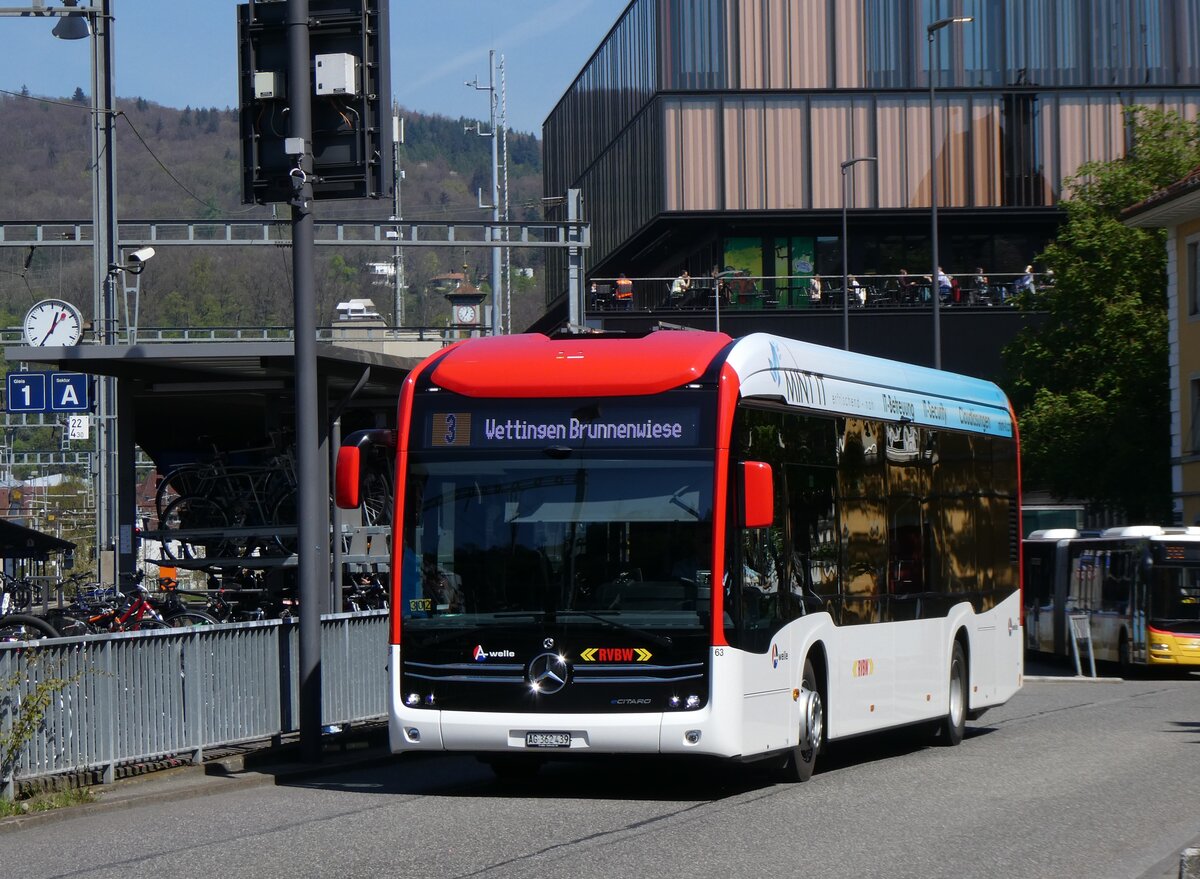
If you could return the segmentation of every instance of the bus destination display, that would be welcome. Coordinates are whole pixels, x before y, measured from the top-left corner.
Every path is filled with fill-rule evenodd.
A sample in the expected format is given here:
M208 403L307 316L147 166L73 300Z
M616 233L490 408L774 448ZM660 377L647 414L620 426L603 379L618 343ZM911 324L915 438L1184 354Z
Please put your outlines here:
M433 412L428 417L426 436L431 448L541 448L548 444L587 448L621 448L690 447L699 444L698 413L689 408L607 407L602 411L558 411L541 408L522 411L500 410Z

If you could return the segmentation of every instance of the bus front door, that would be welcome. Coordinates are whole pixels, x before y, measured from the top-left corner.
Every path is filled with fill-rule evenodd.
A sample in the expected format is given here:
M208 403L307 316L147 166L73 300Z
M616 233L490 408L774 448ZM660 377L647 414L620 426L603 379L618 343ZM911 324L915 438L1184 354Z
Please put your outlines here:
M1147 581L1147 571L1144 566L1134 574L1133 592L1130 610L1130 658L1136 662L1146 662L1148 658L1146 646L1146 627L1147 618L1146 613L1149 601L1149 585Z

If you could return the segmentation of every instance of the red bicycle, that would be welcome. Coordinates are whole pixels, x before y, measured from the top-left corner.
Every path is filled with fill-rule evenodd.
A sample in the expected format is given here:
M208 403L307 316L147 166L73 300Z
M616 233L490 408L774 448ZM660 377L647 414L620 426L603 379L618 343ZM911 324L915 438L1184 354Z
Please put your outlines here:
M206 613L188 609L180 604L174 604L164 613L150 598L148 590L142 585L140 575L129 593L114 592L110 601L93 604L79 601L67 608L64 614L55 618L53 624L62 636L98 633L154 630L216 624L219 620ZM177 602L177 597L173 594L172 599Z

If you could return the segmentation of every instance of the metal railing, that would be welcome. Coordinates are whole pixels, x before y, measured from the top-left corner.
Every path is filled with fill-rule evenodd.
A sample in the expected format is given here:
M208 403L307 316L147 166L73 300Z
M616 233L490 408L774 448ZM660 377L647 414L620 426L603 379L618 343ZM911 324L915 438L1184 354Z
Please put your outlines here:
M587 312L662 311L834 310L842 310L842 275L814 275L764 276L728 269L715 275L693 276L683 290L672 277L609 278L590 278L585 305ZM999 273L987 276L981 284L973 273L949 277L952 287L941 290L941 305L984 308L1011 305L1018 293L1029 285L1031 290L1043 290L1053 283L1053 274ZM931 284L927 275L850 275L850 307L893 308L932 308ZM632 294L623 297L618 293L622 286Z
M15 794L15 780L98 769L109 784L121 764L177 757L200 761L206 749L281 736L299 729L299 628L294 621L270 620L188 628L46 640L36 643L0 644L0 742L10 741L15 716L38 693L52 692L43 720L23 746L12 777L0 779L5 797ZM386 665L387 611L323 615L321 623L322 689L322 725L334 725L384 718L388 688Z
M162 327L137 328L136 341L140 344L164 344L210 342L235 342L290 341L295 337L293 328L285 326L267 326L263 327L194 327L190 328ZM454 341L447 326L414 326L394 327L378 325L364 325L353 320L316 328L317 341L445 341ZM23 331L19 328L0 328L0 345L24 345ZM116 344L129 344L129 329L122 327L116 331ZM85 338L80 344L91 344L94 340Z

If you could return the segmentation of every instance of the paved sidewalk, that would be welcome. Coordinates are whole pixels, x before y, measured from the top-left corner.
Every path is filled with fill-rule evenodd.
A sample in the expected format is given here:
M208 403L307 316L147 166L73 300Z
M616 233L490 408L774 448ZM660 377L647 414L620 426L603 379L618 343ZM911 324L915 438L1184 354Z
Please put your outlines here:
M320 763L302 761L298 743L291 742L276 746L252 745L232 754L227 750L200 765L185 765L133 775L110 784L91 788L96 798L94 802L0 819L0 835L38 825L68 820L96 812L185 798L222 794L238 788L274 785L394 760L387 743L385 727L378 725L326 738Z

